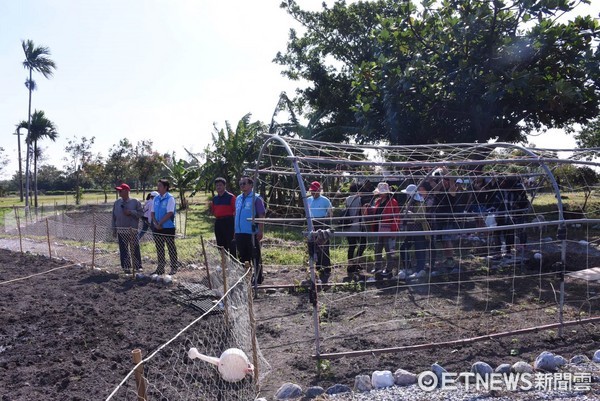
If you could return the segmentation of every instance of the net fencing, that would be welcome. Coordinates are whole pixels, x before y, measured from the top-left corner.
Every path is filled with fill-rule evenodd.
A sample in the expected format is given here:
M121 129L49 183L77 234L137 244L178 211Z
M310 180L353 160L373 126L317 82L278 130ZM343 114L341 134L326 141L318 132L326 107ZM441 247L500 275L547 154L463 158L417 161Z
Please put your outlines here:
M129 257L123 261L131 280L162 280L168 284L173 279L169 276L150 275L162 263L165 268L164 273L171 273L174 268L177 274L170 291L177 302L198 312L199 317L185 328L173 326L173 331L179 330L170 340L153 350L144 350L144 357L136 370L133 364L125 369L120 362L114 361L113 370L131 371L125 378L104 377L109 400L138 400L143 389L145 400L185 400L189 399L244 400L253 399L257 393L259 384L270 372L270 367L260 350L256 340L250 281L251 272L236 259L219 248L211 241L205 241L200 237L168 236L162 240L164 259L157 255L158 242L155 233L147 232L140 238L141 230L119 230L117 238L113 237L110 206L87 206L66 211L57 212L47 209L45 213L26 217L23 209L15 209L13 213L6 214L0 247L11 250L46 255L110 273L122 272L118 239L129 246ZM192 360L187 354L192 347L205 356L218 357L229 348L241 349L253 366L242 380L232 382L225 380L216 366L198 359ZM134 248L139 244L142 269L138 271ZM177 257L172 251L170 243L175 248Z
M589 195L597 189L598 181L593 174L583 174L586 168L595 168L598 164L588 161L589 150L571 150L567 157L559 157L560 150L535 149L509 144L441 144L410 146L390 146L338 144L271 136L266 139L254 171L255 189L267 202L269 213L267 218L257 220L266 224L273 236L299 244L294 264L269 266L269 260L276 259L276 251L266 244L263 254L267 268L301 271L297 282L302 282L312 304L315 329L315 356L320 357L340 357L344 351L365 355L380 349L419 345L424 331L443 328L444 334L440 341L448 341L598 316L599 276L571 275L574 271L595 267L600 261L598 242L598 203ZM318 182L320 195L330 199L332 212L324 217L308 219L310 187L314 181Z

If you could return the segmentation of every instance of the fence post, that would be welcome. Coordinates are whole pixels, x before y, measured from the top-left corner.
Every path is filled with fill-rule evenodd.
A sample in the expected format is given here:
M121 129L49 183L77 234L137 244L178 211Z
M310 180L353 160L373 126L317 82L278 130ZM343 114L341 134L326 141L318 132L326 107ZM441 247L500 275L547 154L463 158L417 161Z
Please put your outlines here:
M203 253L205 266L206 268L208 284L209 289L213 290L212 289L212 284L210 278L210 270L207 258L204 241L202 235L200 235L201 244Z
M134 255L134 251L135 245L135 241L137 238L137 230L132 227L130 227L130 231L129 235L127 239L127 245L129 248L129 257L132 277L133 280L137 279L136 278L137 266L134 265L135 256Z
M92 269L96 268L95 267L95 258L96 240L96 231L97 227L95 223L94 222L93 229L93 235L92 254L92 263L91 261Z
M137 401L147 401L146 394L146 383L145 379L143 375L143 365L139 363L142 361L141 353L141 349L134 349L132 352L133 357L133 361L135 365L140 365L135 368L135 376L137 392Z
M20 226L20 220L16 206L14 206L15 215L17 227L19 238L20 252L23 253L22 238Z
M258 395L259 389L259 370L257 350L256 328L256 324L255 319L253 308L253 288L252 275L250 263L246 260L244 267L248 276L248 306L251 334L252 353L254 368L254 373L255 391Z
M52 258L51 249L50 235L48 218L45 219L46 224L47 240L48 244L49 258Z
M228 289L227 280L227 267L226 256L225 251L223 247L219 247L221 255L221 264L223 283L223 294L227 293ZM228 316L228 298L226 295L223 300L224 306L224 317L227 325L229 321Z

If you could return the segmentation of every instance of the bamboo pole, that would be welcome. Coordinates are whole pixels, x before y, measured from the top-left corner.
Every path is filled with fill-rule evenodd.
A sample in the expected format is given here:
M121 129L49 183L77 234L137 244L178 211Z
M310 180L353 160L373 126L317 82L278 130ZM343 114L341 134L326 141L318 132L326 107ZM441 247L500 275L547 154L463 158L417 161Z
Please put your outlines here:
M21 233L20 224L20 220L16 206L14 208L16 221L19 238L20 252L23 253L22 237Z
M246 260L244 267L247 273L248 277L248 310L250 322L251 335L252 353L254 368L254 377L255 391L258 395L259 389L259 369L257 349L256 324L253 307L253 287L251 267L250 263Z
M205 266L206 268L208 284L209 289L213 290L212 289L212 284L210 278L210 270L207 258L204 241L202 235L200 237Z
M463 339L444 342L422 344L389 348L333 353L329 353L317 355L312 355L312 359L336 359L344 357L354 357L405 351L409 351L434 348L445 346L454 346L463 345L475 342L489 340L504 337L517 335L557 328L564 326L571 326L580 324L600 322L600 317L593 317L595 318L582 319L533 327L511 331L491 334Z
M143 366L141 363L142 359L141 354L141 349L134 349L132 352L133 357L133 361L137 366L135 369L135 376L137 392L137 401L147 401L146 394L146 381L143 375Z
M51 247L50 234L49 227L49 223L47 217L45 220L46 225L47 239L49 255L49 258L52 258Z
M92 261L91 265L93 270L95 267L95 259L96 241L96 233L97 227L95 223L94 222L93 229L93 235L92 254Z
M129 235L127 238L127 246L129 249L129 257L132 279L135 280L136 278L136 272L137 266L134 265L134 261L135 257L134 255L135 241L137 234L137 230L131 227L130 226Z
M223 284L223 294L226 294L228 290L227 277L227 267L226 256L224 248L220 247L219 248L221 255L221 264ZM227 325L229 321L228 310L228 298L227 296L223 298L224 308L224 318Z

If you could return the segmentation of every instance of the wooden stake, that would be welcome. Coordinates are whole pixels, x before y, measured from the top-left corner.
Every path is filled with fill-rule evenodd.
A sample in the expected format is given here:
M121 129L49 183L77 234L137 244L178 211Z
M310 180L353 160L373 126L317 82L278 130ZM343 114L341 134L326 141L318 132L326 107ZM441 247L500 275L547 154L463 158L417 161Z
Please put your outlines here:
M134 249L135 242L134 242L137 234L137 230L134 230L134 228L130 227L130 234L127 239L127 245L129 249L129 257L131 269L132 279L135 280L136 278L136 272L137 266L134 266Z
M95 266L95 258L96 240L96 233L97 227L95 223L93 226L93 235L92 254L92 261L91 265L93 270Z
M213 290L212 289L212 284L210 278L210 271L206 253L204 241L202 235L200 237L202 249L207 275L208 285L209 289Z
M51 247L50 235L49 228L49 223L47 218L45 219L46 225L47 237L49 256L49 258L52 258Z
M19 238L20 252L23 253L22 237L21 233L20 224L20 220L16 206L14 208L17 226L17 227Z
M141 349L134 349L132 352L133 357L133 361L135 365L140 365L135 368L135 376L137 392L137 401L147 401L146 394L146 381L143 375L143 365L139 363L142 361L141 353Z
M254 368L254 375L255 391L258 395L259 391L259 368L257 350L256 323L253 308L253 292L252 273L250 264L247 260L244 266L248 275L248 307L250 323L251 335L252 353Z
M227 293L228 289L227 280L227 271L226 254L224 248L220 247L221 259L222 276L223 282L223 294ZM224 318L227 325L229 321L228 316L228 298L227 296L223 298L224 306Z

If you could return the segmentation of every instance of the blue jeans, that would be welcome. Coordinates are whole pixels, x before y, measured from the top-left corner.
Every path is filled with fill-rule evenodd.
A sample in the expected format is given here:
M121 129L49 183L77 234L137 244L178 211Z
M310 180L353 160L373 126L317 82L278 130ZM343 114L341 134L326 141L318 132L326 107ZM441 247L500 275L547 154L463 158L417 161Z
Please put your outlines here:
M410 259L409 250L414 244L416 264L415 268L417 272L425 268L427 240L425 236L412 236L405 239L401 247L401 255L404 268L409 268L410 264Z
M146 219L142 219L142 227L141 231L138 234L138 240L140 240L147 232L152 230L153 228L153 223L151 222L149 223Z

